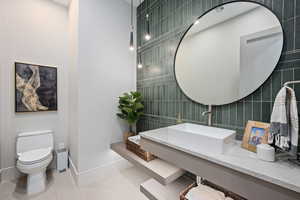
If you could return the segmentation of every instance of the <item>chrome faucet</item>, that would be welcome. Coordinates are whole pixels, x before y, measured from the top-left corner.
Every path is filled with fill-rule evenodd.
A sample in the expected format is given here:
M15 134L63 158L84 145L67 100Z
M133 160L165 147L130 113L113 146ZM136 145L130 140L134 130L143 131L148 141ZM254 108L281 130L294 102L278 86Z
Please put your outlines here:
M211 126L212 124L212 105L208 105L208 110L203 112L202 111L202 116L208 115L208 126Z

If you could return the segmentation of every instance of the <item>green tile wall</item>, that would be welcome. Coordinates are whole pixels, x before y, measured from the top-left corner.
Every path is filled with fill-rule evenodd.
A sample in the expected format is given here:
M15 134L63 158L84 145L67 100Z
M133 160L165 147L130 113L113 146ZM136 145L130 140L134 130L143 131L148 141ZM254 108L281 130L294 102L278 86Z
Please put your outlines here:
M174 77L173 62L175 51L181 37L188 26L199 16L209 9L226 1L218 0L145 0L137 9L137 34L138 54L141 55L144 67L141 69L137 69L137 88L144 96L145 110L145 114L138 124L138 131L142 131L167 126L175 123L177 112L181 113L184 121L202 124L207 122L207 116L204 117L200 114L207 109L207 106L192 102L182 93L177 84ZM285 35L284 50L279 63L272 75L257 91L245 98L237 102L227 105L213 107L213 123L215 126L233 129L237 130L239 139L243 138L242 137L245 125L248 120L255 120L269 122L271 112L274 99L278 91L284 82L290 80L300 80L300 1L292 0L260 0L259 2L264 4L272 10L279 18L284 28ZM146 12L150 12L150 27L152 38L150 41L145 41L143 37L146 23L145 18ZM297 97L300 101L300 85L291 86L296 90Z

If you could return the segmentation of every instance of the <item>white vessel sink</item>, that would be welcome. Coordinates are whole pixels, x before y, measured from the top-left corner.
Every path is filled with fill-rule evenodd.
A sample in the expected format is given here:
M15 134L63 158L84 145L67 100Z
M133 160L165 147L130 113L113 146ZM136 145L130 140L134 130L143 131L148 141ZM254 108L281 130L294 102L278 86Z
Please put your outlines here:
M181 124L153 130L140 133L141 137L155 141L161 143L167 144L173 146L179 147L190 150L196 152L202 152L217 153L222 154L234 144L236 132L237 131L225 129L206 126L188 123L183 123L185 124Z

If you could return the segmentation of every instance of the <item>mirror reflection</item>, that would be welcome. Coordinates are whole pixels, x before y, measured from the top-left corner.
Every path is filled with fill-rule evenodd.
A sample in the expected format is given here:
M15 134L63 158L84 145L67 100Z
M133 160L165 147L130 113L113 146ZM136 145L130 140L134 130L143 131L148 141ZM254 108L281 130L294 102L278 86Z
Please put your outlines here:
M281 25L278 19L270 10L259 4L250 2L233 2L218 7L212 10L197 20L184 35L177 49L175 61L175 73L176 79L181 89L188 97L197 102L207 105L221 105L231 103L245 97L253 92L267 80L277 64L283 47L283 33Z

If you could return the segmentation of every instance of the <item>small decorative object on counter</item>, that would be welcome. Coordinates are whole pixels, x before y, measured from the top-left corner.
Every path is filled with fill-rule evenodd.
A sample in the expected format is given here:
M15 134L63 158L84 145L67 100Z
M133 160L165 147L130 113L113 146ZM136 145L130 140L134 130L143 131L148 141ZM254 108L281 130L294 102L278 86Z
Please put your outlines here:
M267 144L260 144L258 145L257 146L257 157L262 160L272 162L276 161L275 160L275 148Z
M124 93L124 95L120 97L119 98L119 105L118 107L121 113L117 113L117 116L122 119L126 121L129 125L129 133L124 133L124 141L126 144L127 138L137 134L133 132L133 126L140 118L140 117L143 113L144 106L142 103L142 97L141 93L132 91L133 92L128 93Z
M257 148L255 147L260 144L268 144L268 140L269 130L270 124L256 121L248 121L244 134L242 145L242 147L250 151L255 152L256 152Z

